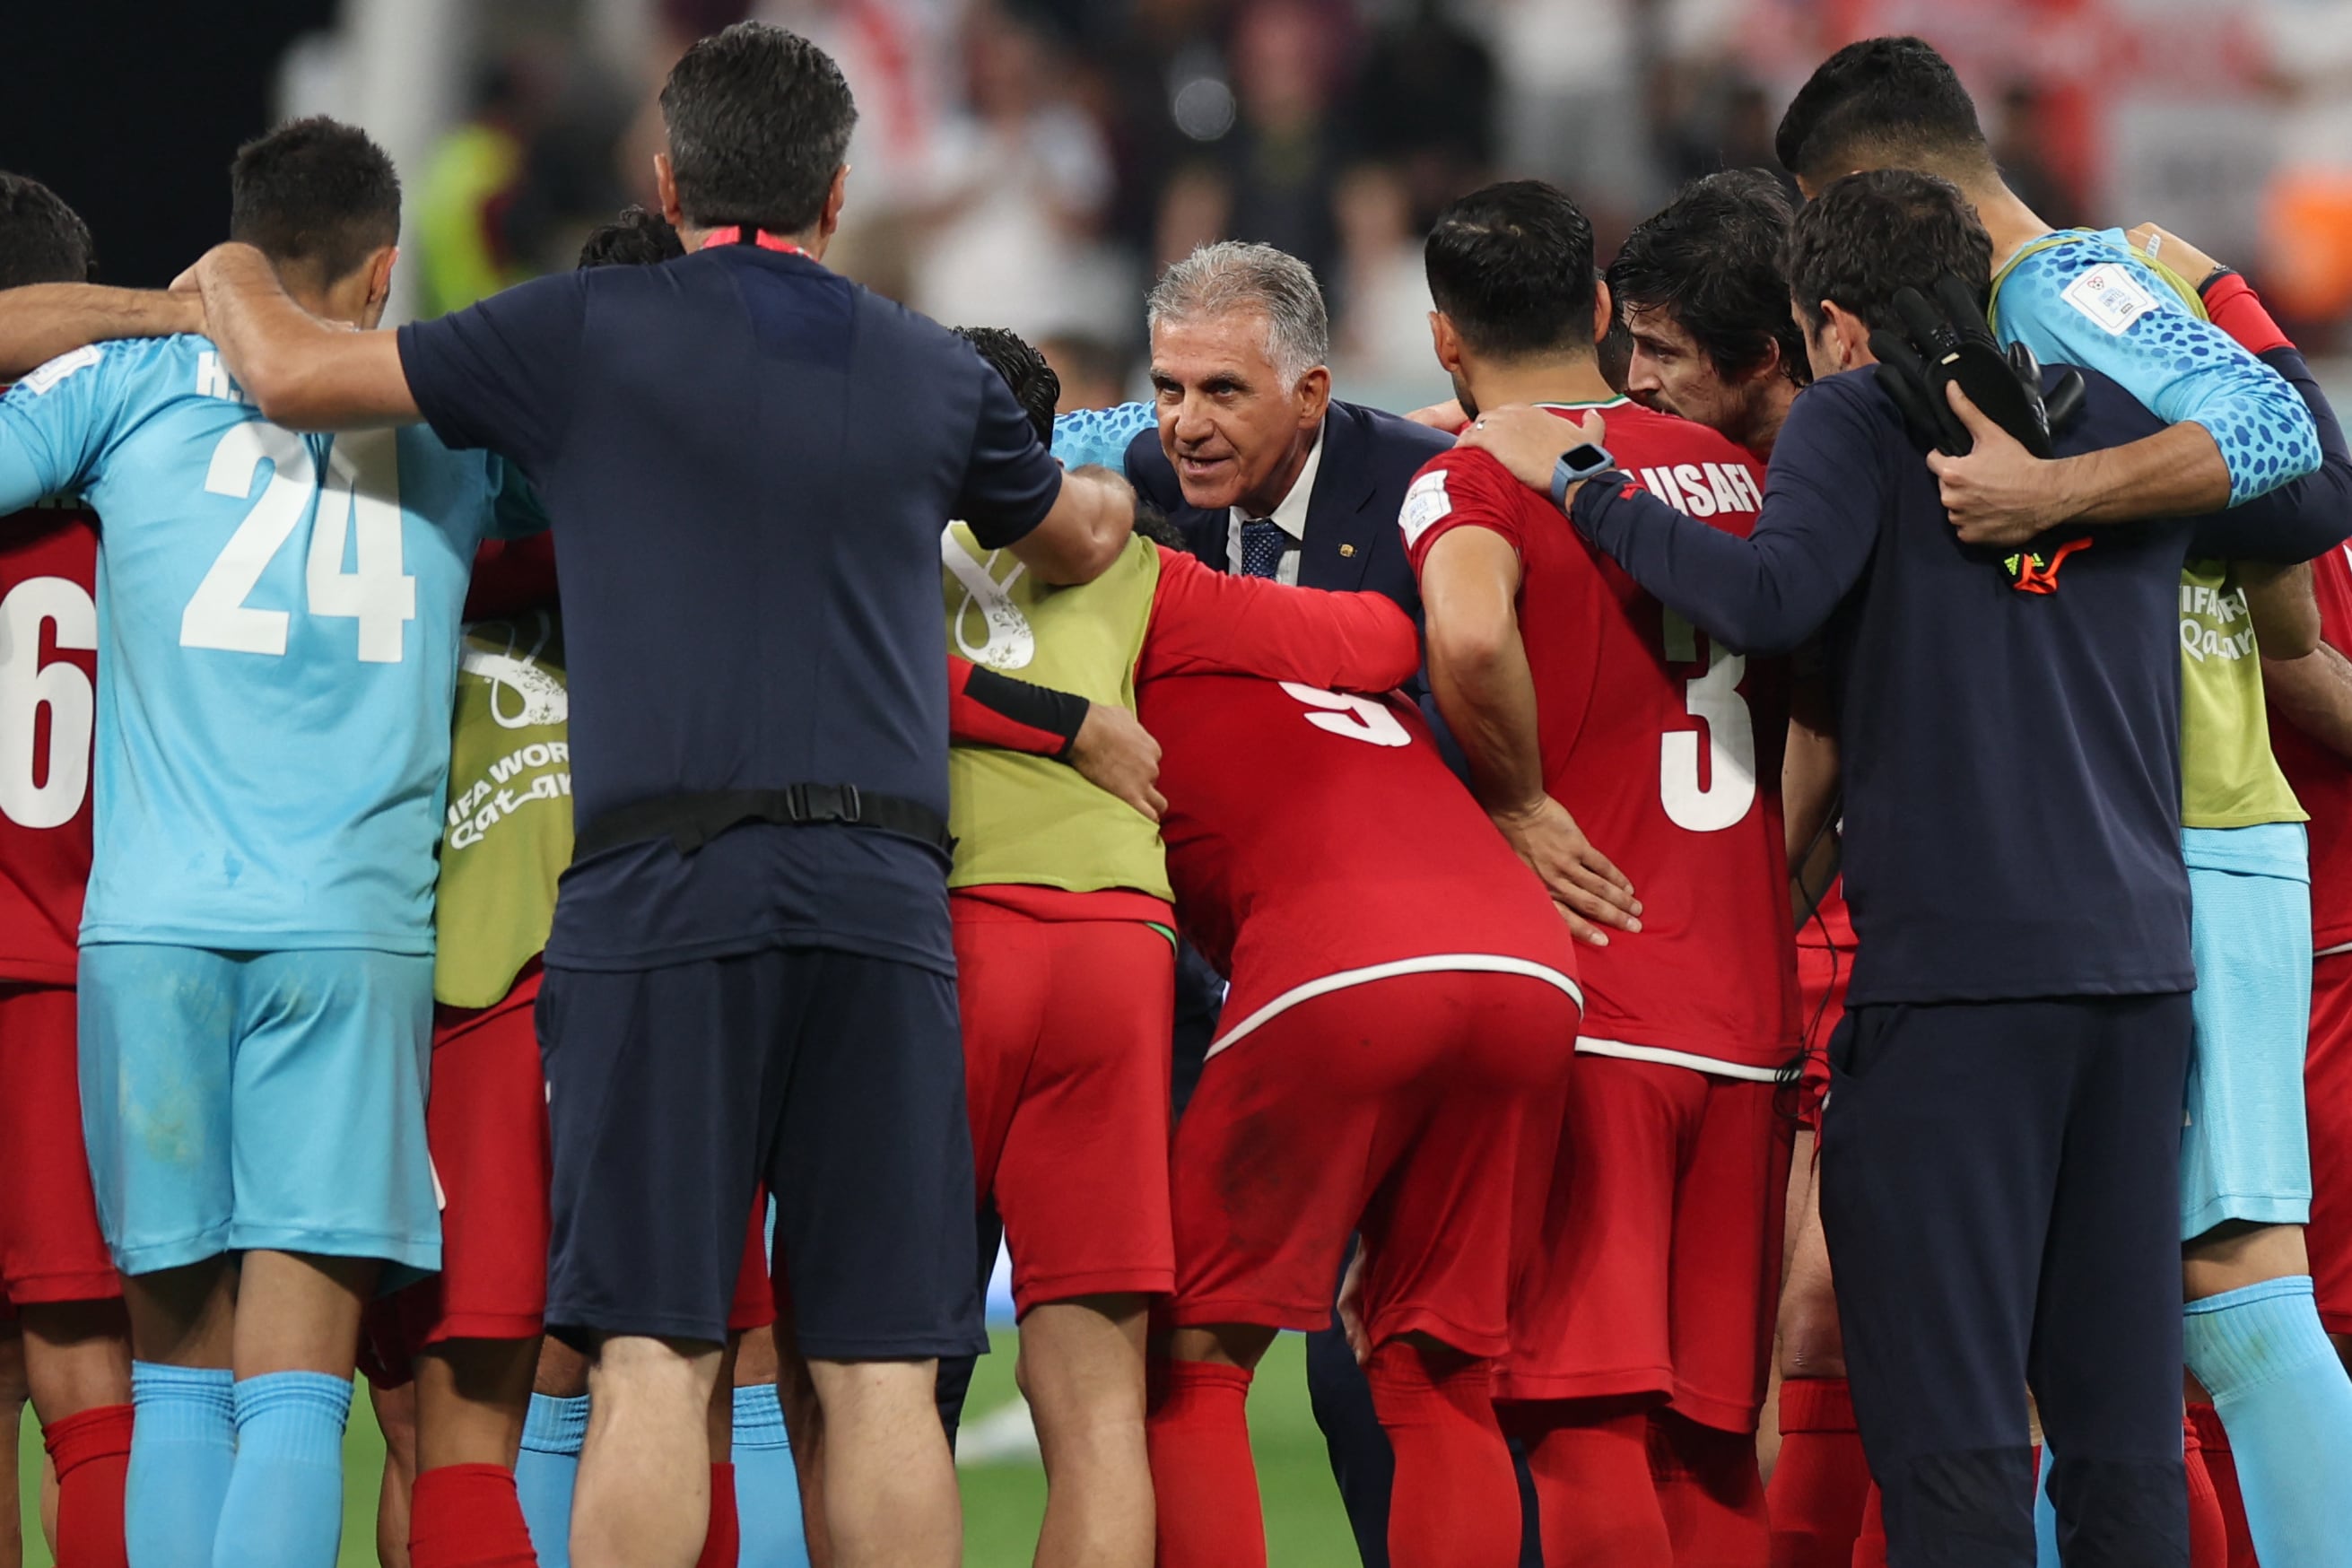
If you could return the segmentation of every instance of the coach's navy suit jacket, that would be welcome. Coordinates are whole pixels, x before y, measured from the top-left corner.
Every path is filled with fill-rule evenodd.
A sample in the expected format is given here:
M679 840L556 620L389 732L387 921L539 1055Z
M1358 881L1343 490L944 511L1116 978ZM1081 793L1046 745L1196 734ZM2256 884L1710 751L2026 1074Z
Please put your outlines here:
M1397 521L1403 498L1417 469L1454 444L1450 436L1390 414L1334 400L1328 405L1318 467L1300 548L1298 582L1305 586L1334 590L1369 590L1388 596L1420 622L1421 597ZM1176 475L1161 449L1156 427L1140 433L1127 452L1126 473L1137 490L1180 527L1192 553L1220 572L1233 569L1228 560L1230 513L1226 509L1206 511L1186 505Z

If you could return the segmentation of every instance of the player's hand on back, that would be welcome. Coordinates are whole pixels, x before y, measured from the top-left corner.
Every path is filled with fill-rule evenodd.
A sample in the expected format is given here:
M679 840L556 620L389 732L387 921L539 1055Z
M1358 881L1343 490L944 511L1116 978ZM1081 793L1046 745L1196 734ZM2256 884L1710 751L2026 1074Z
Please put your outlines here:
M1562 454L1581 443L1604 444L1606 423L1597 412L1588 412L1573 424L1532 405L1513 405L1481 413L1458 437L1457 446L1487 451L1523 484L1549 497L1555 466Z
M1946 388L1950 405L1972 436L1972 449L1963 458L1931 450L1926 461L1939 481L1941 501L1961 540L1969 545L2020 546L2076 514L2082 510L2065 482L2068 459L2047 460L2036 458L2009 432L1980 411L1955 382Z
M2126 237L2133 248L2152 261L2157 261L2200 290L2208 279L2224 266L2219 260L2156 223L2143 223L2129 230Z
M1130 711L1115 704L1092 703L1071 746L1068 762L1087 781L1122 800L1150 820L1160 822L1167 804L1156 786L1162 748Z
M1641 905L1628 879L1589 841L1567 809L1547 795L1530 809L1490 811L1490 817L1516 853L1534 869L1578 940L1598 947L1608 945L1607 927L1639 933Z
M1467 420L1465 411L1457 398L1410 411L1404 417L1414 423L1450 433L1457 432Z

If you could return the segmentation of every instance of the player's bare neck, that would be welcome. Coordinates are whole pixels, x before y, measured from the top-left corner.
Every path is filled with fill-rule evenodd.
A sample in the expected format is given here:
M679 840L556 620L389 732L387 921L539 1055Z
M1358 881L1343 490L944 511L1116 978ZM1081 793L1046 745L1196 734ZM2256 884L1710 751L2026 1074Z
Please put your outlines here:
M1538 358L1477 365L1467 377L1474 399L1480 409L1491 409L1517 404L1598 404L1611 401L1618 395L1599 370L1597 356L1589 353L1580 355Z
M1755 418L1747 429L1738 432L1735 438L1759 461L1768 461L1780 428L1799 390L1796 384L1776 369L1769 384L1757 399Z
M2052 226L2013 193L1996 173L1986 174L1964 188L1964 193L1974 205L1990 239L1995 272L2021 249L2053 232Z

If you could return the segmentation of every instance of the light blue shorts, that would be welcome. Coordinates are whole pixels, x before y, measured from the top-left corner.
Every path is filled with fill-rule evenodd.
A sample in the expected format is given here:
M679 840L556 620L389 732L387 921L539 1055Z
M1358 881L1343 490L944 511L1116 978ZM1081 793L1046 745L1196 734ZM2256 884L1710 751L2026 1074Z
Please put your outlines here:
M2299 823L2184 831L2183 843L2193 901L2192 945L2199 983L2194 997L2195 1048L2189 1079L2181 1158L2182 1238L2191 1239L2227 1221L2300 1225L2308 1221L2312 1186L2303 1093L2311 976L2311 922L2305 834Z
M79 961L79 1064L85 1132L101 1226L119 1269L136 1275L257 1248L315 1255L373 1258L425 1271L440 1267L440 1226L424 1119L432 1030L432 958L353 949L237 952L173 946L110 943L84 947Z

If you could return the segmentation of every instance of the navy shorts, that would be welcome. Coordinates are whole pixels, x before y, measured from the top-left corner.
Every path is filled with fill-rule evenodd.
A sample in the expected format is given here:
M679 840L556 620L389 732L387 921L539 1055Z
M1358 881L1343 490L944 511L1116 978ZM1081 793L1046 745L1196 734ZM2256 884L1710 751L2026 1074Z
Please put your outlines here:
M954 983L950 976L898 962L821 949L777 949L630 972L547 969L537 1016L548 1078L553 1164L548 1328L576 1346L615 1333L714 1342L723 1341L755 1184L764 1180L777 1205L773 1265L789 1291L802 1352L821 1360L923 1359L985 1349L973 1224L974 1182Z

